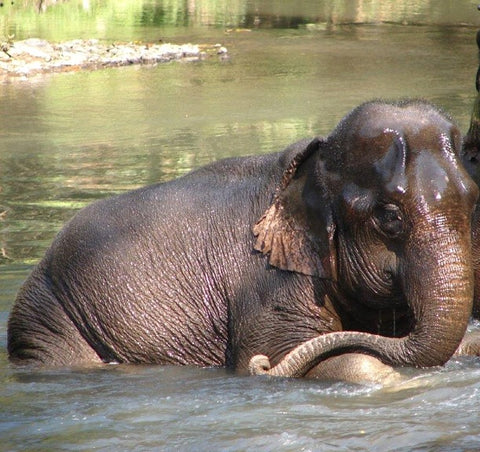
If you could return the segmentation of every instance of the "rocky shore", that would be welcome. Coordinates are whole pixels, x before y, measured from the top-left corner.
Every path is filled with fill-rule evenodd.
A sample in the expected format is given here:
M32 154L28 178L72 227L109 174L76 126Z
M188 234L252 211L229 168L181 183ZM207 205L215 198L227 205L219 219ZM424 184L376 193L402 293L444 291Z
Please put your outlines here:
M190 44L178 45L162 43L123 43L105 44L96 39L86 40L76 40L59 43L52 43L45 40L33 38L14 42L9 41L0 43L0 83L15 80L27 80L44 73L102 69L106 67L123 66L138 64L147 64L151 65L173 61L199 61L211 57L223 59L228 57L227 49L220 44L210 45L194 45Z

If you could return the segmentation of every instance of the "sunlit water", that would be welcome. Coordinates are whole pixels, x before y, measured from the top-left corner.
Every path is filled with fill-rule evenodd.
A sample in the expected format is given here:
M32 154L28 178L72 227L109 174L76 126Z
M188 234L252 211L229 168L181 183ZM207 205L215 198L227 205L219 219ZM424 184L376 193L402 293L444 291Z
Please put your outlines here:
M360 386L293 380L239 377L224 370L144 366L112 366L88 370L71 369L43 372L13 370L6 361L6 322L17 290L63 223L80 208L94 200L153 182L171 179L201 165L223 157L273 152L300 138L328 133L345 113L360 102L373 98L424 97L450 112L466 132L473 100L477 55L475 35L480 19L473 2L399 2L300 2L297 9L272 2L219 2L216 8L209 2L160 2L91 2L90 14L68 2L41 16L30 16L8 9L9 19L0 16L5 32L15 31L19 39L35 35L51 39L96 37L107 40L167 40L175 42L221 43L229 49L229 60L211 58L199 64L173 64L54 75L0 86L0 450L326 450L430 451L480 449L480 360L472 359L451 360L443 369L405 371L405 384L396 387Z

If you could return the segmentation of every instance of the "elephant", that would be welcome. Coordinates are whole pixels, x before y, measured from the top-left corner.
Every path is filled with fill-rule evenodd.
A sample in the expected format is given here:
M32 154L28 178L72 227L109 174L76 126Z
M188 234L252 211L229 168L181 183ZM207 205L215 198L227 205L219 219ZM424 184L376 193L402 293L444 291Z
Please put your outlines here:
M179 178L95 202L77 213L62 229L19 291L8 321L8 354L12 364L32 366L86 366L104 363L146 363L225 367L241 373L267 373L298 377L321 374L329 359L338 361L343 369L362 356L373 357L380 365L426 367L443 365L455 352L463 339L472 309L475 276L472 261L471 218L479 190L460 162L461 134L450 117L425 100L409 99L398 101L375 100L363 103L345 116L328 136L303 139L276 153L221 160L195 170ZM305 350L313 352L305 359Z

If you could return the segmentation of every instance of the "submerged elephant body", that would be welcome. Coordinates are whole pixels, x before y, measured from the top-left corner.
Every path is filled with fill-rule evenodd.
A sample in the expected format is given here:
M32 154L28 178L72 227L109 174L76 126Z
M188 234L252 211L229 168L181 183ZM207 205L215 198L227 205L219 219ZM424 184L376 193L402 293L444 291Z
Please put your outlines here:
M226 366L246 372L253 355L267 355L273 367L303 342L322 336L324 342L297 376L308 374L322 360L345 353L367 353L390 365L436 366L448 361L462 340L472 308L473 272L471 261L470 218L479 191L458 162L461 135L449 119L424 101L396 103L373 102L362 105L349 114L326 139L303 140L276 154L223 160L193 172L181 178L94 203L77 214L60 233L20 291L8 322L8 352L12 362L45 365L83 365L96 362L119 362Z

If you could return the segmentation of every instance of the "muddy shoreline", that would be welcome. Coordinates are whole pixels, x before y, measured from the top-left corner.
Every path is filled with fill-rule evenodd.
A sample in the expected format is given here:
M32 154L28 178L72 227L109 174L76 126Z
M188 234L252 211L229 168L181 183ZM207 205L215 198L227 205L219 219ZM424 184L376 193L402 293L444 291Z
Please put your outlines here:
M173 61L190 62L200 61L208 58L227 59L228 55L227 49L220 44L184 44L180 45L165 43L104 43L96 39L86 40L75 40L58 43L54 43L35 38L31 38L23 41L5 42L0 43L0 83L37 78L44 74L59 72L72 72L82 70L95 70L110 67L116 67L134 65L154 65Z

